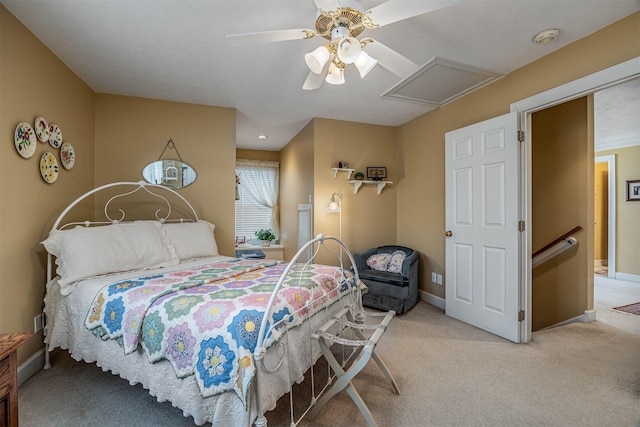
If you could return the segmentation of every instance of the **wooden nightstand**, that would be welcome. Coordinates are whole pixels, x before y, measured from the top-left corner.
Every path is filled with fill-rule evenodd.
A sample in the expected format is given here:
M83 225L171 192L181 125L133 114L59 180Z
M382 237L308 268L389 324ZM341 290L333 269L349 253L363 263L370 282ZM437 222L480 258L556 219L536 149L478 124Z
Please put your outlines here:
M9 334L0 334L0 426L7 426L11 427L18 426L18 395L17 372L17 349L29 338L34 334L29 333L13 333Z

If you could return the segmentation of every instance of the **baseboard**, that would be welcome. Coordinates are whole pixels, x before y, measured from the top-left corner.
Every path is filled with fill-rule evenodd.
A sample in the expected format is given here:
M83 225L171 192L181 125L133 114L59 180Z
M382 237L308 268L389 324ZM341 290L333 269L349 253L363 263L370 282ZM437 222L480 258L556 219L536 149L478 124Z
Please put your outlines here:
M22 385L22 384L41 369L43 368L45 361L45 347L41 349L20 365L17 370L18 380L18 386Z
M445 310L445 299L429 293L421 290L419 290L420 299L443 310Z
M556 327L563 326L574 323L587 323L592 322L596 320L596 310L586 310L582 315L569 319L547 327L540 329L541 330L551 329Z
M586 310L583 316L582 316L584 320L582 321L587 323L596 321L596 310L592 309L593 310Z
M615 278L616 280L620 280L640 283L640 275L625 273L616 272L615 274Z

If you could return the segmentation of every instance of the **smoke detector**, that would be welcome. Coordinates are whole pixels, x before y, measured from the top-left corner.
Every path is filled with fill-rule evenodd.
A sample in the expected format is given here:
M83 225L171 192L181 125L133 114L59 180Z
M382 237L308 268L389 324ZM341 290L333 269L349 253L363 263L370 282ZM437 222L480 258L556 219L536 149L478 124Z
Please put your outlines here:
M539 45L547 44L555 40L558 36L560 32L558 29L549 29L540 32L533 38L533 42Z

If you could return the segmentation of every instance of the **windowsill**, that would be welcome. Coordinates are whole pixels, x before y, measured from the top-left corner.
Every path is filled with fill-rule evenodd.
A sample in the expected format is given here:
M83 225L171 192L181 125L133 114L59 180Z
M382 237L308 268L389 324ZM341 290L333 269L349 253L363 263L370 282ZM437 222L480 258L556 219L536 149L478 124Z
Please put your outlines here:
M278 249L283 249L283 245L281 244L272 244L269 246L255 245L241 244L236 247L236 249L250 249L252 250L259 249L263 250L271 248Z

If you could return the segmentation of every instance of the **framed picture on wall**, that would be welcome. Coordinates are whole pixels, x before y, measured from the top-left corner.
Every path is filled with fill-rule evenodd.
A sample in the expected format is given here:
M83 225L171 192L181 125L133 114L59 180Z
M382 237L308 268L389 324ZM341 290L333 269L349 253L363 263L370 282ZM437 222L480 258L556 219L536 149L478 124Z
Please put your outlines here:
M626 181L627 186L626 191L626 200L629 201L640 201L640 180L629 180L631 181Z
M387 177L386 171L386 167L367 167L367 179L378 181L382 180Z

